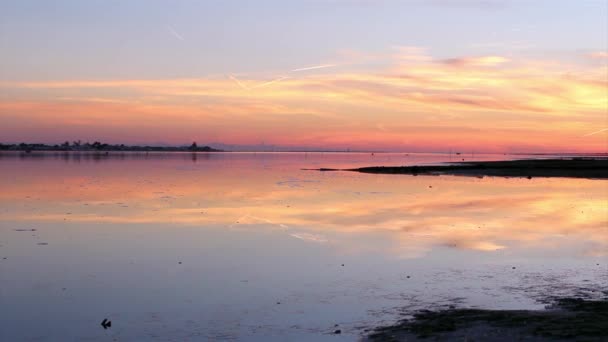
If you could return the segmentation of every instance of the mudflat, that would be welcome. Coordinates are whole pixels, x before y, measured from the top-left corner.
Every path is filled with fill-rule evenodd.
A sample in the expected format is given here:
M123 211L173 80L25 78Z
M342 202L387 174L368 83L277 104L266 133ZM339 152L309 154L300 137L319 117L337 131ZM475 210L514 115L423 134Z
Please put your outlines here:
M604 341L608 340L608 299L600 300L588 300L573 298L562 298L557 300L545 310L534 311L528 310L492 310L470 309L451 309L439 311L424 311L416 313L412 319L403 320L393 325L374 329L367 337L367 341L412 341L421 340L432 341L436 340L447 341L482 341L486 340L499 341L551 341L555 340Z
M392 166L374 166L349 169L320 168L315 170L322 171L350 171L366 173L387 174L432 175L452 175L481 177L485 176L508 177L557 177L603 179L608 179L608 158L572 158L568 159L533 159L498 161L474 161L451 163L436 165Z

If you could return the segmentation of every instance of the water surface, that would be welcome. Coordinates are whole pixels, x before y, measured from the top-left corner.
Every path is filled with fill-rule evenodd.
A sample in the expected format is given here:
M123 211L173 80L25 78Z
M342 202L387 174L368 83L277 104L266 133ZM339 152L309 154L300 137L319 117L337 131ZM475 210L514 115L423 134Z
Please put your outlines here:
M387 175L307 171L301 168L428 164L446 161L506 159L505 155L471 155L335 153L129 153L92 154L46 153L0 153L0 340L108 341L113 340L292 340L354 340L369 327L394 320L403 312L451 305L490 308L542 308L542 300L553 295L598 297L608 284L608 180ZM99 324L105 318L112 319L113 327L105 331ZM330 334L336 329L343 330L340 336Z

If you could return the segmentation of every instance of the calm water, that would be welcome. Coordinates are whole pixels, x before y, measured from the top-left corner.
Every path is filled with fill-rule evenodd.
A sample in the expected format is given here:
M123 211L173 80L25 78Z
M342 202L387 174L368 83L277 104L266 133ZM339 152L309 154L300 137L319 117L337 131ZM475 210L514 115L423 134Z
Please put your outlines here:
M28 155L0 153L0 340L103 341L157 340L162 341L235 340L284 341L314 340L355 341L366 329L421 308L438 308L450 305L490 308L543 308L539 301L553 295L585 295L593 297L608 289L608 182L603 180L478 178L442 176L373 175L344 172L305 171L300 168L419 164L464 159L502 159L508 156L469 155L289 153L147 154L116 154L104 155L50 153ZM113 327L105 331L99 324L105 318L112 319ZM339 328L343 335L329 334Z

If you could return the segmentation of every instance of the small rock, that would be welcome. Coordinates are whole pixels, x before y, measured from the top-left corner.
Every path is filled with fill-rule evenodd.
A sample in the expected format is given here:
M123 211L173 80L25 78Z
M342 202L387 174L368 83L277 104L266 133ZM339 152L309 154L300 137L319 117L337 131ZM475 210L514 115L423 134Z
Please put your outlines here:
M334 331L334 334L341 334L341 330L339 329L338 329Z
M514 267L513 265L512 269L516 269L515 265Z
M409 279L410 277L412 277L408 275L408 276L405 277Z
M178 264L182 264L181 260L180 262L179 260Z
M346 266L344 265L346 264L341 264L342 267Z
M279 305L282 303L280 302L275 303L278 305Z

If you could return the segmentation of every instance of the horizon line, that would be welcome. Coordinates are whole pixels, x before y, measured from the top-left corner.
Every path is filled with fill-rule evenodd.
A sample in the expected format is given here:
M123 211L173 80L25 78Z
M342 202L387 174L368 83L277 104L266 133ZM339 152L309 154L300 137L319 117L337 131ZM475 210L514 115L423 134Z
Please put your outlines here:
M448 149L447 151L439 150L418 151L406 150L387 150L365 149L337 148L330 148L326 149L320 148L295 147L291 148L287 146L279 145L262 145L273 149L271 150L265 149L247 148L247 145L242 145L236 149L224 149L230 145L239 146L236 144L216 143L204 144L197 144L197 148L202 149L207 147L220 151L209 151L213 153L223 152L282 153L280 152L296 153L393 153L420 154L427 153L432 154L465 155L485 154L496 155L592 155L608 154L608 150L604 151L569 152L567 151L553 151L549 152L545 151L503 151L499 152L495 151L491 152L483 151L471 151ZM50 149L42 150L33 150L39 152L97 152L101 151L108 152L146 152L144 151L131 151L118 149L88 150L69 150L61 149L53 150L54 147L61 147L63 144L35 143L28 143L24 142L16 143L8 143L0 142L0 146L10 146L17 147L17 149L7 150L0 149L0 151L23 151L27 150L18 148L22 143L29 146L36 145ZM141 148L189 148L193 144L168 144L164 143L158 144L143 144L105 143L108 147ZM152 152L204 152L206 151L149 151ZM80 143L92 145L97 141L91 142ZM72 141L68 147L78 147L78 145L74 146ZM214 145L223 145L223 149Z

